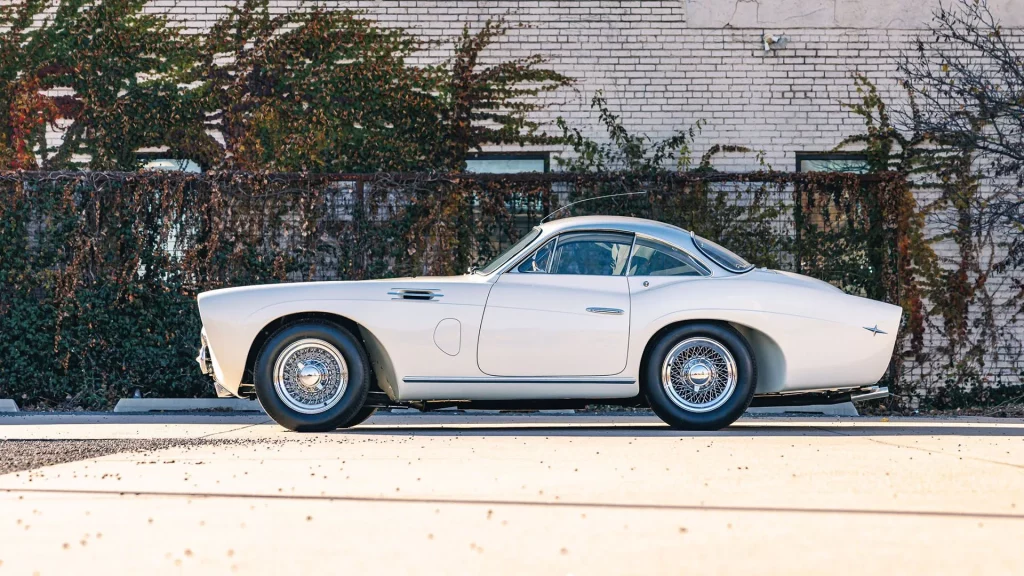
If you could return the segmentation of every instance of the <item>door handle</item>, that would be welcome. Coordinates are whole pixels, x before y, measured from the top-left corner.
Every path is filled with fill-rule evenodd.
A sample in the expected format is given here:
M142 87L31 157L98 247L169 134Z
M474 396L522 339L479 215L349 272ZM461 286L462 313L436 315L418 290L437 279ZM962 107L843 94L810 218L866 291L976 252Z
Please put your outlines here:
M621 315L625 312L621 309L598 307L588 307L585 311L592 313L610 315Z

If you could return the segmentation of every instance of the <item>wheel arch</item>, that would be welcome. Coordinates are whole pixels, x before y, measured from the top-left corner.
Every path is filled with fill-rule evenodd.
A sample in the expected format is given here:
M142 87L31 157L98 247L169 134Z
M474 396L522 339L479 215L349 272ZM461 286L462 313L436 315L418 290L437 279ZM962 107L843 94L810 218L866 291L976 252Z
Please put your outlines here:
M751 348L757 368L756 394L776 392L782 389L785 380L786 358L781 348L773 338L761 329L738 322L706 318L693 318L671 322L657 330L646 342L641 358L640 373L644 375L651 351L659 340L668 332L682 326L696 324L714 324L731 327L741 334Z
M341 326L363 341L364 348L370 359L370 381L371 389L380 388L379 383L381 377L388 377L380 373L386 366L391 366L390 359L386 357L386 352L373 335L371 331L361 324L345 316L339 314L319 311L305 311L286 314L272 320L260 329L250 345L245 362L242 380L244 386L251 387L254 383L254 369L260 351L270 337L282 327L299 322L312 320L327 321ZM385 358L379 358L383 354Z

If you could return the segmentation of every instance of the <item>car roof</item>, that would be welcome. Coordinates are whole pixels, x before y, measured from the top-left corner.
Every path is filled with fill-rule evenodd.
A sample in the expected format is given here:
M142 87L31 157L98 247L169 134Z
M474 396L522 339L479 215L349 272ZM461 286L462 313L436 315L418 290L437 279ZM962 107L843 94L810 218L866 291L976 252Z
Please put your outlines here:
M691 232L676 226L648 219L616 216L580 216L563 218L543 223L537 227L541 233L528 245L496 271L500 273L515 265L522 255L527 254L552 238L564 232L585 231L614 231L641 235L659 240L682 250L700 262L708 269L715 270L717 275L723 272L727 275L735 274L700 254L700 250L696 247Z
M576 230L615 230L643 234L655 237L677 238L681 236L689 236L690 232L679 227L652 220L640 218L613 216L580 216L557 219L545 223L540 226L545 233L558 233Z

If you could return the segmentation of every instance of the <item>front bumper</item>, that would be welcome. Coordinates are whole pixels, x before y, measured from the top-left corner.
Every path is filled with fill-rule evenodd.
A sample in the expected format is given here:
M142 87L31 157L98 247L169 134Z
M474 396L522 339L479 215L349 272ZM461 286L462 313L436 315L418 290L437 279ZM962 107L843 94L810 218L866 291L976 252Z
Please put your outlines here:
M216 378L215 371L206 336L205 329L201 335L201 345L196 360L200 367L202 373L209 376L213 379L216 394L220 398L236 398L237 396L224 387Z
M201 370L204 375L213 375L214 371L212 360L210 355L205 330L201 334L201 346L196 360L199 365Z

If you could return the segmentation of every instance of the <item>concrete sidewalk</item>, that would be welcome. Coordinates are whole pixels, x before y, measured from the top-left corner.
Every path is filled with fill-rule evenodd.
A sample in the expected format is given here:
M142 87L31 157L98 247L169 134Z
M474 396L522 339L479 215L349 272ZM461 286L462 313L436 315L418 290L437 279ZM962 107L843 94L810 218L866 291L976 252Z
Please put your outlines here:
M529 574L714 573L798 574L909 573L1005 574L1021 572L1020 543L1024 537L1024 421L981 419L745 418L723 433L676 433L649 416L379 415L355 430L306 435L286 432L261 415L44 416L23 414L0 417L0 457L30 446L107 447L115 453L0 476L0 573L139 573L380 573Z

